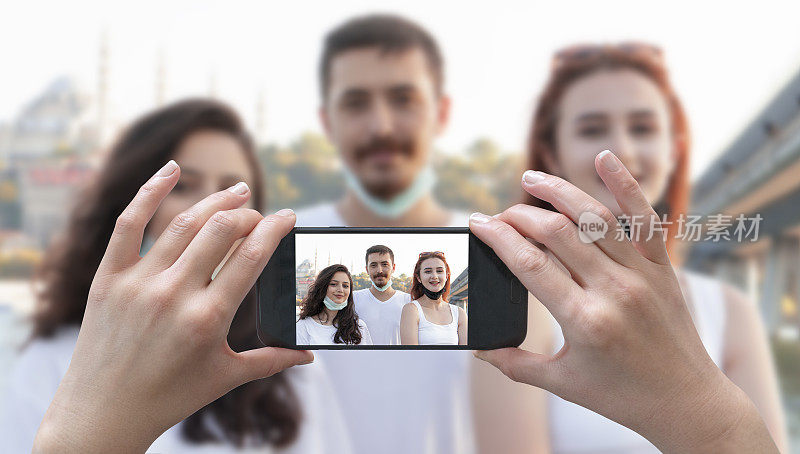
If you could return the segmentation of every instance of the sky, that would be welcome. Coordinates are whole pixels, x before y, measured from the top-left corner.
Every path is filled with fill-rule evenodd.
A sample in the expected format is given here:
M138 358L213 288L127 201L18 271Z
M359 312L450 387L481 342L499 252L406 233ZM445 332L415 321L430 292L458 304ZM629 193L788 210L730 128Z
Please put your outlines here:
M83 0L65 2L4 2L0 9L0 51L4 69L0 85L0 122L11 121L20 109L59 75L72 75L92 92L97 83L96 75L100 37L106 32L110 48L110 108L121 125L155 105L156 66L161 54L165 63L167 101L190 95L206 95L214 84L217 96L233 104L253 126L259 96L266 102L266 141L286 144L306 131L322 132L318 120L317 61L325 32L348 17L371 12L396 12L419 22L438 38L446 60L446 89L454 101L450 125L437 142L437 148L451 152L462 150L479 137L490 137L508 152L522 150L535 99L542 87L553 51L576 42L648 41L663 46L675 86L684 103L693 129L692 175L696 177L800 68L800 28L796 24L800 1L719 2L569 1L517 1L467 2L402 0L382 2L345 0L286 2L244 1L107 2Z
M365 253L369 247L378 244L386 245L393 251L395 258L395 275L405 274L411 276L420 253L426 251L443 251L451 270L451 280L455 279L468 266L468 234L298 234L295 241L296 266L307 259L314 264L314 251L317 250L318 272L328 265L328 254L330 253L331 264L340 263L348 267L352 274L359 274L365 271Z

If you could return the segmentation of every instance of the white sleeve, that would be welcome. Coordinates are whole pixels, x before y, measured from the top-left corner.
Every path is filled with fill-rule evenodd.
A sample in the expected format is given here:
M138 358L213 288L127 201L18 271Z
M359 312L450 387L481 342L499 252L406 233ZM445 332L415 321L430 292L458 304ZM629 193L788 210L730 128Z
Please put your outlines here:
M368 328L364 321L359 319L359 326L361 330L362 340L360 345L374 345Z
M306 324L305 319L301 319L296 322L296 345L311 345L310 337L308 333Z
M13 367L4 390L0 412L0 452L30 452L39 426L61 380L64 368L60 363L59 352L49 346L47 341L34 341L22 353Z

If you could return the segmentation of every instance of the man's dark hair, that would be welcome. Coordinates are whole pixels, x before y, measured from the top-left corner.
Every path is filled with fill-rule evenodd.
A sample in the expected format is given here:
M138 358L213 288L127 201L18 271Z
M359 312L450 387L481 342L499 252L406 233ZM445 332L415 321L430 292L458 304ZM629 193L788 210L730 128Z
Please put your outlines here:
M324 41L319 70L321 94L324 100L328 91L330 80L330 68L333 58L340 53L357 48L377 47L384 53L402 52L414 48L419 48L424 52L431 72L434 78L436 93L441 94L443 89L444 71L444 63L439 47L432 35L419 25L405 18L395 15L380 14L356 17L345 22L328 33Z
M367 266L369 263L369 255L374 253L381 254L389 254L389 255L393 264L394 262L394 256L393 252L389 247L382 245L374 245L367 249L365 256L365 261Z

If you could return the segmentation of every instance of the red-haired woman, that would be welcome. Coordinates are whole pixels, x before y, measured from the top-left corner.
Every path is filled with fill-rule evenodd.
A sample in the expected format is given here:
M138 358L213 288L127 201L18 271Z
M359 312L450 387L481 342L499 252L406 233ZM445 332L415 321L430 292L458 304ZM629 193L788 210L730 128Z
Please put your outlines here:
M663 224L667 251L673 267L680 263L682 245L677 237L681 216L686 213L689 194L689 128L683 108L669 80L662 51L654 46L642 43L625 43L616 45L580 45L567 48L554 55L549 79L536 107L527 148L527 169L523 181L525 204L511 209L535 216L543 222L567 219L554 211L568 212L570 200L558 200L555 207L544 198L570 183L604 205L617 217L626 212L598 175L595 158L602 150L610 150L630 172ZM786 437L776 378L767 339L756 306L738 291L717 281L676 267L675 272L699 335L712 361L753 400L779 447L786 447ZM551 394L547 397L550 441L554 452L648 452L656 450L649 442L632 431L593 412ZM569 347L558 324L541 318L530 331L541 341L537 349L554 354ZM633 219L631 235L649 236L648 229ZM549 256L567 266L569 259L549 251ZM589 285L575 270L568 270L581 286ZM514 405L521 405L520 394L508 399ZM515 434L513 422L502 427Z
M406 345L467 345L467 314L462 308L448 303L450 287L450 269L443 252L421 252L415 266L412 281L411 295L412 301L403 307L400 324L401 344Z

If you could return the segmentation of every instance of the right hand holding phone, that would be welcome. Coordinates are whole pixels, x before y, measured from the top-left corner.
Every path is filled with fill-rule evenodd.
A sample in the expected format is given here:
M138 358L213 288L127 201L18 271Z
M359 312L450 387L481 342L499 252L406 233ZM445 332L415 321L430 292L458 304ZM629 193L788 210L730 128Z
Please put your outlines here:
M476 352L476 356L493 364L513 380L540 387L618 422L642 434L662 450L673 452L778 452L752 402L721 371L709 357L697 333L666 250L663 237L657 229L649 239L650 223L659 220L633 177L614 155L607 151L598 155L595 164L599 175L616 198L622 211L633 219L643 219L642 230L631 239L614 237L619 224L610 210L565 180L540 172L526 172L523 185L527 192L552 204L560 213L520 204L494 217L474 213L469 224L473 233L490 246L535 297L549 310L564 331L564 346L554 357L512 348ZM591 243L580 238L577 224L584 212L592 219L607 223L607 234ZM558 259L566 271L527 238L543 243Z

